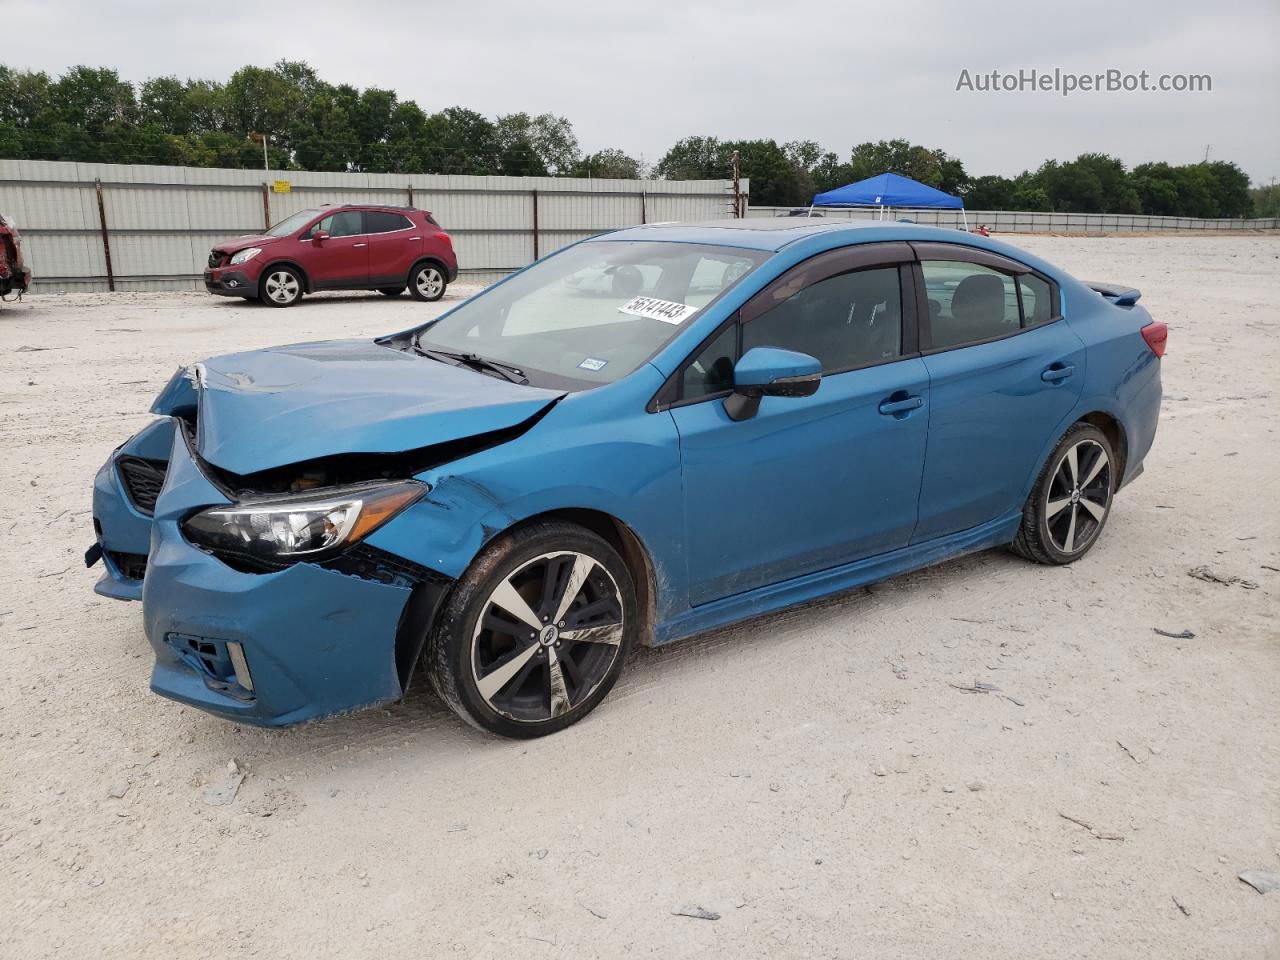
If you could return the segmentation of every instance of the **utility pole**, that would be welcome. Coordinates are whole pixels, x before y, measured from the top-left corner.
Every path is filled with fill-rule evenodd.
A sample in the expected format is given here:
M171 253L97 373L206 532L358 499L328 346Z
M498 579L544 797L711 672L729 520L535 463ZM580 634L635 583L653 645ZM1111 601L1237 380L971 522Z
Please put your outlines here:
M732 161L733 194L734 198L734 212L733 216L736 220L742 218L742 204L740 180L740 152L736 149L733 154Z
M1207 163L1209 159L1211 148L1211 144L1207 144L1205 148L1203 159L1202 163Z
M261 140L263 146L264 166L264 171L269 173L269 164L267 148L267 142L268 138L266 134L251 132L249 137L254 140Z

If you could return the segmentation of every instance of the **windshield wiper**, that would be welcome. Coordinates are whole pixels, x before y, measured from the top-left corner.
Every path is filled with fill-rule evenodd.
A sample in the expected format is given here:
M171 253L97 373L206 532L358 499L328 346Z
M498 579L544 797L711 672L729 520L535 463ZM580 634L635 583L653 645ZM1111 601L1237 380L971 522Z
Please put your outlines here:
M457 365L464 365L481 372L493 373L510 382L526 386L530 382L521 369L514 366L485 358L471 352L457 352L428 348L416 343L416 348L421 354L442 362L453 362Z

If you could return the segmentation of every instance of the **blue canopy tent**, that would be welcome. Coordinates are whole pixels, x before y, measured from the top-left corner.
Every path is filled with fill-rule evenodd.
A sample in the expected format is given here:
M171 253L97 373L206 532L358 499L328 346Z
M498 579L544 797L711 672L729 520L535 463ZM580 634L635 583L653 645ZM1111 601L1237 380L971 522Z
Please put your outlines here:
M962 199L938 190L906 177L891 173L886 173L819 194L814 197L810 212L816 207L878 207L882 220L887 210L893 207L961 209L966 231L968 227Z

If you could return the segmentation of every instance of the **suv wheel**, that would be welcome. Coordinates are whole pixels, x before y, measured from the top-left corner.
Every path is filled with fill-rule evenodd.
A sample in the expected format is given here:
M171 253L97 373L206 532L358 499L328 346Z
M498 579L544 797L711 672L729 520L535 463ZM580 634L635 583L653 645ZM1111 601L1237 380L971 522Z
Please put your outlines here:
M445 292L447 284L443 271L433 263L423 263L414 268L410 278L409 289L413 297L421 301L433 302L441 299Z
M436 691L463 719L480 728L512 738L531 738L553 733L580 720L603 700L620 674L637 628L637 601L628 569L616 551L598 535L570 523L551 522L536 524L495 540L455 585L426 648L426 665Z
M293 268L282 266L269 268L263 275L260 296L261 301L273 307L290 307L300 300L303 291L301 278Z

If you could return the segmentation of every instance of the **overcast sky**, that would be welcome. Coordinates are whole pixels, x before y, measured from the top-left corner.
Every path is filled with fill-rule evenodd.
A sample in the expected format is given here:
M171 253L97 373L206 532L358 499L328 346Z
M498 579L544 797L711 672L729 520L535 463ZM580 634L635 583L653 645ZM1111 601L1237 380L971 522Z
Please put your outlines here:
M680 137L814 139L846 159L853 143L898 137L944 149L961 158L970 174L1015 174L1048 158L1068 159L1091 150L1117 155L1130 165L1156 159L1185 164L1209 156L1238 162L1259 184L1280 177L1280 1L1218 0L1212 3L1100 0L1044 5L986 0L814 0L713 2L696 0L577 4L556 0L447 3L378 0L179 3L172 0L3 0L7 23L20 28L5 46L3 63L57 73L76 63L114 67L129 81L164 74L224 80L242 64L268 65L281 58L307 61L329 82L389 88L430 111L457 104L488 114L552 111L572 120L584 151L616 146L653 163ZM1108 70L1212 75L1211 93L985 93L956 91L959 75L1019 68L1090 73Z

